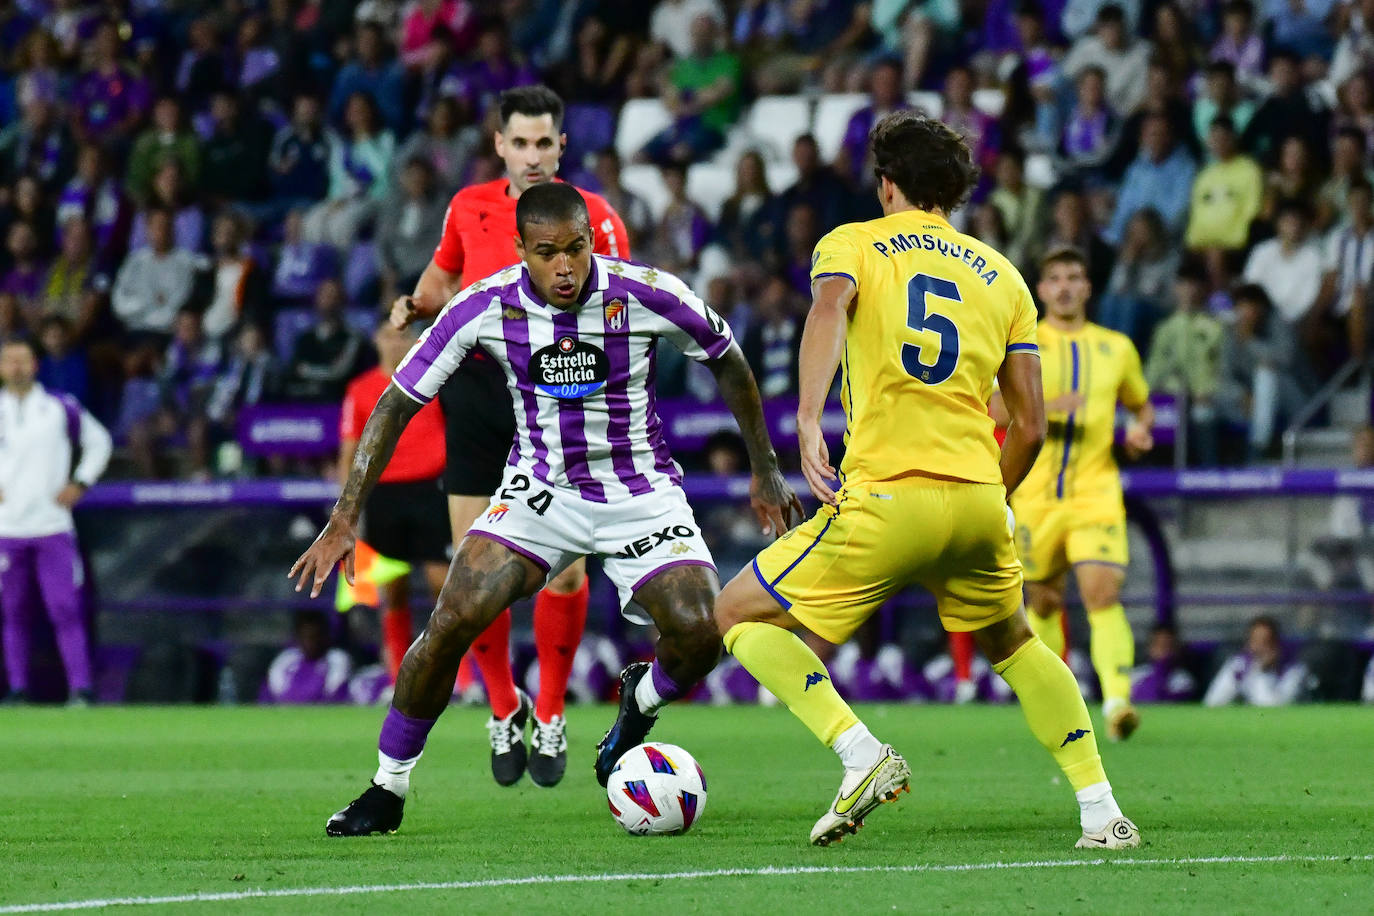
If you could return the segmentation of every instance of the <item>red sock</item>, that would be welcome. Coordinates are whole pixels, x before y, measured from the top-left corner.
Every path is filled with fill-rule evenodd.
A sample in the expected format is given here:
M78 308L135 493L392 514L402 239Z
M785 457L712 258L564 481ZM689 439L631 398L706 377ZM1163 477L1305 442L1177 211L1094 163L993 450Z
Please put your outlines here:
M547 722L554 716L563 714L568 683L572 670L575 655L585 627L588 605L589 585L585 576L581 587L572 594L556 594L546 589L538 594L535 601L533 626L540 673L540 684L534 714L540 721Z
M462 693L472 686L476 677L476 673L471 651L465 653L460 662L455 685L457 692Z
M394 683L403 658L413 639L413 624L410 609L405 606L385 608L381 616L382 646L383 661Z
M511 613L506 608L472 644L470 652L483 678L493 716L499 719L504 718L515 712L519 705L511 664L510 651Z
M975 643L972 633L966 632L950 632L948 635L949 649L953 662L956 681L967 681L971 679L971 668L975 647Z
M1067 610L1061 609L1060 618L1064 649L1062 658L1067 664L1071 647L1070 640L1070 630Z

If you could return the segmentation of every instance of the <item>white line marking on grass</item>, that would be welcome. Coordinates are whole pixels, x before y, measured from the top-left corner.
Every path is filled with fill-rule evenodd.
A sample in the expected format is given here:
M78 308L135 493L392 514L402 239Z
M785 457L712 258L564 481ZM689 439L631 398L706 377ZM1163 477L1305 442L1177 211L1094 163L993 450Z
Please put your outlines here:
M107 898L31 904L0 905L0 914L40 913L122 906L143 906L234 901L271 898L318 897L437 890L460 890L542 885L608 883L645 880L693 880L724 877L758 877L865 874L909 874L1093 867L1355 862L1374 862L1374 855L1278 855L1274 856L1224 856L1181 858L1094 859L909 865L903 866L811 866L744 868L656 873L622 873L543 875L458 881L275 889L247 889L242 891L210 892L168 896Z

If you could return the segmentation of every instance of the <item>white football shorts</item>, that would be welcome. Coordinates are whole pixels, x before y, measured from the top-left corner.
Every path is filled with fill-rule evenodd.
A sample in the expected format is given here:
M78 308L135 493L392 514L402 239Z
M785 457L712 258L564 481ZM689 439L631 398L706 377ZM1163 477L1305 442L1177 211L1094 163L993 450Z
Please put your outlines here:
M635 591L661 571L677 566L694 565L716 568L683 491L676 487L606 503L587 501L574 489L546 485L523 469L508 467L487 511L477 518L469 532L487 537L526 557L545 571L546 579L556 575L580 556L599 556L606 574L616 586L625 618L644 625L650 622L631 601Z

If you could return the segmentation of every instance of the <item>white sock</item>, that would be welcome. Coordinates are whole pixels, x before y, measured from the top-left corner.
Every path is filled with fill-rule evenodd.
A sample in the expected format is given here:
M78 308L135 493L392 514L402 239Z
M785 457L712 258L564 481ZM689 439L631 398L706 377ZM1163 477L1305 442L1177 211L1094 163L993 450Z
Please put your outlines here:
M1129 705L1127 700L1120 698L1113 698L1104 701L1103 706L1103 714L1104 718L1109 719L1119 710Z
M634 695L637 705L644 714L650 716L656 716L660 708L664 706L666 702L655 688L652 670L639 679Z
M421 754L405 760L399 760L390 757L378 750L379 767L373 782L400 797L405 798L408 792L411 772L420 758Z
M1108 823L1114 818L1123 817L1122 812L1114 798L1109 782L1102 782L1087 787L1075 793L1080 806L1080 821L1083 832L1096 834L1104 831Z
M882 744L873 736L865 725L860 722L845 730L830 747L836 752L845 768L849 770L868 770L878 761L882 753Z

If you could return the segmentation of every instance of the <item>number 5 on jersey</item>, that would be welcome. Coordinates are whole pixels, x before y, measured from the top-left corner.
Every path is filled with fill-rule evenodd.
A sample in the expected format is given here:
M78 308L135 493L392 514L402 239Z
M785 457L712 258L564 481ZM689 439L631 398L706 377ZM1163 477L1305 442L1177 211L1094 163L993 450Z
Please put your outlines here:
M928 331L938 335L938 346L903 342L901 353L902 363L906 372L923 383L937 385L948 379L955 370L959 355L959 338L958 329L949 317L928 309L927 296L962 303L958 287L954 282L924 274L917 274L908 282L908 327L916 331ZM933 363L925 360L935 350Z

